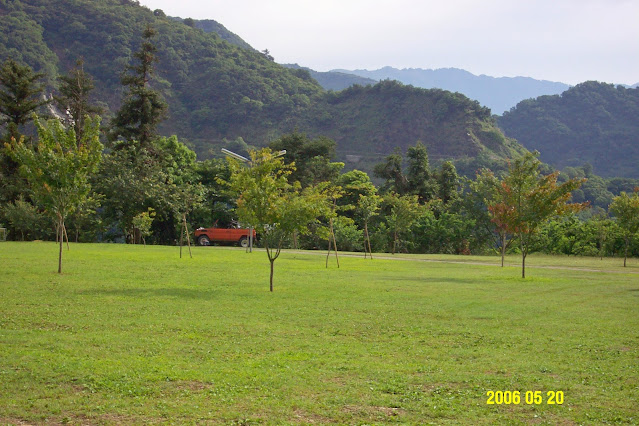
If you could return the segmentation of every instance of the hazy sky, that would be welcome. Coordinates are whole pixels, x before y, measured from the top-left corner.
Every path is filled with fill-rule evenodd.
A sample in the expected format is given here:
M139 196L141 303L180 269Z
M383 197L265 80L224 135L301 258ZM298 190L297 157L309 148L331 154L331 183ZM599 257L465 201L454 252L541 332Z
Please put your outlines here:
M338 68L351 69L376 69L385 66L400 68L461 68L478 75L503 76L524 76L573 84L589 80L629 84L639 83L639 0L546 0L530 1L508 0L310 0L140 0L141 4L153 9L161 8L167 15L216 20L258 50L268 49L278 63L295 63L321 71Z

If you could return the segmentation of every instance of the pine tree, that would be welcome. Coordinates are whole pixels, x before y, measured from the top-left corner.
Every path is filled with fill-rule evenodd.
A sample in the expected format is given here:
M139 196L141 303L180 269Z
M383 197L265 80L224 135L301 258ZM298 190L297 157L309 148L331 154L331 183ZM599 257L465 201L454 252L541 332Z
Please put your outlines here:
M138 65L129 65L125 74L121 80L122 84L129 89L120 109L112 122L112 130L111 135L112 141L122 137L126 142L115 145L120 147L130 145L136 140L142 148L151 148L151 142L157 135L157 126L166 117L167 105L160 94L149 86L154 72L154 64L157 60L155 54L157 49L151 40L157 33L151 26L147 26L143 34L143 42L139 51L133 55L139 61Z
M35 72L27 65L21 65L12 59L7 59L0 68L0 125L6 125L6 132L0 142L0 203L15 201L20 196L28 197L28 189L26 183L20 177L18 173L18 165L7 152L4 143L11 143L12 139L20 140L24 125L32 121L32 113L49 102L41 96L44 89L44 83L40 82L44 74Z
M438 195L444 204L448 204L453 200L457 198L459 185L459 177L457 173L456 168L451 161L445 161L442 165L440 171L436 175L438 186Z
M437 196L438 190L438 184L430 169L428 154L427 149L419 140L414 147L410 147L407 152L408 164L407 176L409 193L418 196L420 202L428 202Z
M92 77L84 71L84 62L82 58L76 62L76 66L69 71L67 75L59 76L60 85L59 89L60 95L53 98L61 111L66 112L69 123L67 124L73 125L76 133L76 139L78 143L82 140L84 125L86 116L94 116L102 112L102 108L90 104L89 99L89 94L95 87Z
M44 89L44 83L39 81L44 77L44 73L34 73L32 69L27 65L21 65L12 59L7 59L0 69L0 86L3 88L0 91L0 124L8 124L8 133L5 139L8 143L11 137L18 139L20 135L19 130L20 126L23 126L31 120L31 115L39 108L50 102L42 97L42 93Z

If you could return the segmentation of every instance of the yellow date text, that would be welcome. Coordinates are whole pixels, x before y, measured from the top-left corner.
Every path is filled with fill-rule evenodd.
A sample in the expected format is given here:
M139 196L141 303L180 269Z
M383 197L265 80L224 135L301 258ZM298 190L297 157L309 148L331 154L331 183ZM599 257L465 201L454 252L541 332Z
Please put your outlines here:
M564 402L564 391L549 391L545 392L539 391L531 391L487 391L486 395L487 397L486 405L517 405L521 404L536 405L546 404L547 405L562 405Z

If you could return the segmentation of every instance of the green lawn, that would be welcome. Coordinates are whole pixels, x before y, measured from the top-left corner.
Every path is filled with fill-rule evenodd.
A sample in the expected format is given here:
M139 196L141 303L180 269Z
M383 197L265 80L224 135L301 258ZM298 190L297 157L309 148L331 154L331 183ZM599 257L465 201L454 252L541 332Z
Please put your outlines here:
M479 263L499 263L499 257L398 256L402 261L341 256L339 270L333 258L328 269L319 253L284 252L275 267L275 293L268 292L268 262L264 252L247 253L235 248L195 247L194 258L180 258L176 247L74 244L64 254L63 275L57 275L57 247L52 243L0 243L0 423L238 423L317 423L368 424L381 423L486 424L503 423L564 424L639 423L639 262L632 258L624 271L619 260L529 256L527 278L522 281L515 256L506 268ZM486 405L488 391L521 391L520 405ZM542 391L544 404L525 404L525 391ZM547 391L563 391L563 405L546 405Z

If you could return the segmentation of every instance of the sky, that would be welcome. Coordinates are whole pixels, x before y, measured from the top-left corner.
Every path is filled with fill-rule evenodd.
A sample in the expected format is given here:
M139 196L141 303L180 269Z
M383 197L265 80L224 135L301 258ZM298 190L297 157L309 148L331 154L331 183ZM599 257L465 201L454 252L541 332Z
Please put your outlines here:
M139 0L141 4L153 10L162 9L167 15L198 19L214 19L258 50L268 49L278 63L295 63L319 71L335 69L376 69L386 66L398 68L462 68L476 75L503 76L523 76L572 84L590 80L619 84L639 83L639 0L545 0L529 1L507 0L260 0Z

